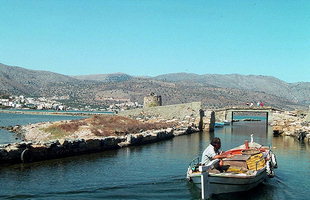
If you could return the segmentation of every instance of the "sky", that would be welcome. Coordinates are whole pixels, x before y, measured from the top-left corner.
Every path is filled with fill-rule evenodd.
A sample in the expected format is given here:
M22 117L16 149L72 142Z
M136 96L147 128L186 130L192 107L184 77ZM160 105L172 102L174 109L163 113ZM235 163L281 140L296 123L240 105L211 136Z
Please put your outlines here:
M61 0L34 0L0 0L0 63L36 70L45 70L67 75L102 74L120 72L138 76L155 76L161 74L183 72L201 74L248 74L273 76L288 82L310 82L310 0L303 0L201 0Z

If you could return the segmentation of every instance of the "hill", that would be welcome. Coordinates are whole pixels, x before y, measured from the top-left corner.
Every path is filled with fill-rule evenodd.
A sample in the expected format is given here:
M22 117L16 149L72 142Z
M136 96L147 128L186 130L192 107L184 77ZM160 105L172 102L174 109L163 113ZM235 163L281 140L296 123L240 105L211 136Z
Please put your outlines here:
M212 85L215 87L237 89L241 90L257 92L261 92L282 97L286 99L295 103L305 104L309 103L310 95L309 91L310 87L310 82L291 83L287 83L281 80L274 77L269 76L255 75L249 75L229 74L225 75L213 74L207 74L203 75L180 73L172 74L161 75L153 78L157 80L162 80L172 82L192 83L201 84Z
M14 67L0 64L0 94L4 94L34 96L43 96L47 97L68 95L70 99L63 102L73 106L82 105L92 105L98 107L103 107L115 102L129 101L143 103L143 97L152 92L162 95L164 105L197 101L201 101L205 107L220 107L228 105L243 105L247 102L253 102L262 101L267 105L273 106L286 109L293 109L297 107L302 107L307 108L310 101L310 83L287 83L276 78L268 76L242 75L235 74L225 75L208 74L202 75L182 73L174 74L168 74L155 77L135 77L125 74L120 73L114 74L102 74L70 77L64 75L46 71L29 70L21 67Z
M53 85L74 84L80 83L78 80L71 77L51 72L45 71L29 70L24 68L18 67L8 66L0 63L0 89L1 93L20 94L28 95L32 96L41 95L42 91L43 91Z
M72 76L75 78L81 80L90 80L106 82L118 82L130 80L134 78L134 77L131 76L123 73L116 73L112 74L100 74L86 75Z

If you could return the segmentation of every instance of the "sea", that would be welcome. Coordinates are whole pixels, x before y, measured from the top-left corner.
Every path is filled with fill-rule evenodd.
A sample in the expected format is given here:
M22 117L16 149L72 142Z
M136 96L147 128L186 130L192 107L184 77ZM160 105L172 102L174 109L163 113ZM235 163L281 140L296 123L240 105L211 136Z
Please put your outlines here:
M65 199L86 199L132 199L142 200L149 199L201 199L200 190L193 184L186 180L186 171L190 161L200 155L208 145L213 137L219 137L222 141L222 149L226 150L241 144L246 140L250 140L250 135L254 134L254 141L266 145L270 145L277 157L278 167L275 171L275 178L268 179L257 187L247 192L217 195L212 196L211 200L234 200L247 199L260 200L309 199L310 178L310 145L306 142L301 142L289 136L273 137L271 126L267 126L264 118L260 121L240 121L217 129L212 133L204 132L181 136L168 140L156 143L84 155L25 164L17 164L6 166L0 166L0 199L42 199L46 200ZM77 119L81 117L67 116L15 114L0 113L0 126L19 125L44 121L54 121L68 119ZM5 130L0 130L0 143L15 142L19 140L14 134Z

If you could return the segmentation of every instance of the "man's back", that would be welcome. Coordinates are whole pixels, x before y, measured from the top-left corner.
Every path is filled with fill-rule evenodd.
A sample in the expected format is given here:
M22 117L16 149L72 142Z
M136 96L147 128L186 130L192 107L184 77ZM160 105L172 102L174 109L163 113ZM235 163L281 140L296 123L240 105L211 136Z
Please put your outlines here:
M206 165L214 159L212 158L218 154L216 153L214 148L213 145L209 144L209 145L204 151L202 155L201 163Z

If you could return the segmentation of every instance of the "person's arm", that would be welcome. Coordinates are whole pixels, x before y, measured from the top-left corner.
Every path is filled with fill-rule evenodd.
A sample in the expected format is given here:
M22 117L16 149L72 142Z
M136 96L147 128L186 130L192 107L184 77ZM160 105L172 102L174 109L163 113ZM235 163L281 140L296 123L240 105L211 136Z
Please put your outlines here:
M206 157L211 161L212 160L225 158L232 157L232 155L222 154L216 154L216 153L213 148L209 148L209 146L203 153L203 157L202 161L205 161L201 163L204 163L208 160L203 158Z
M229 154L228 155L222 154L218 154L220 155L216 155L212 158L214 159L218 159L229 158L233 156Z

